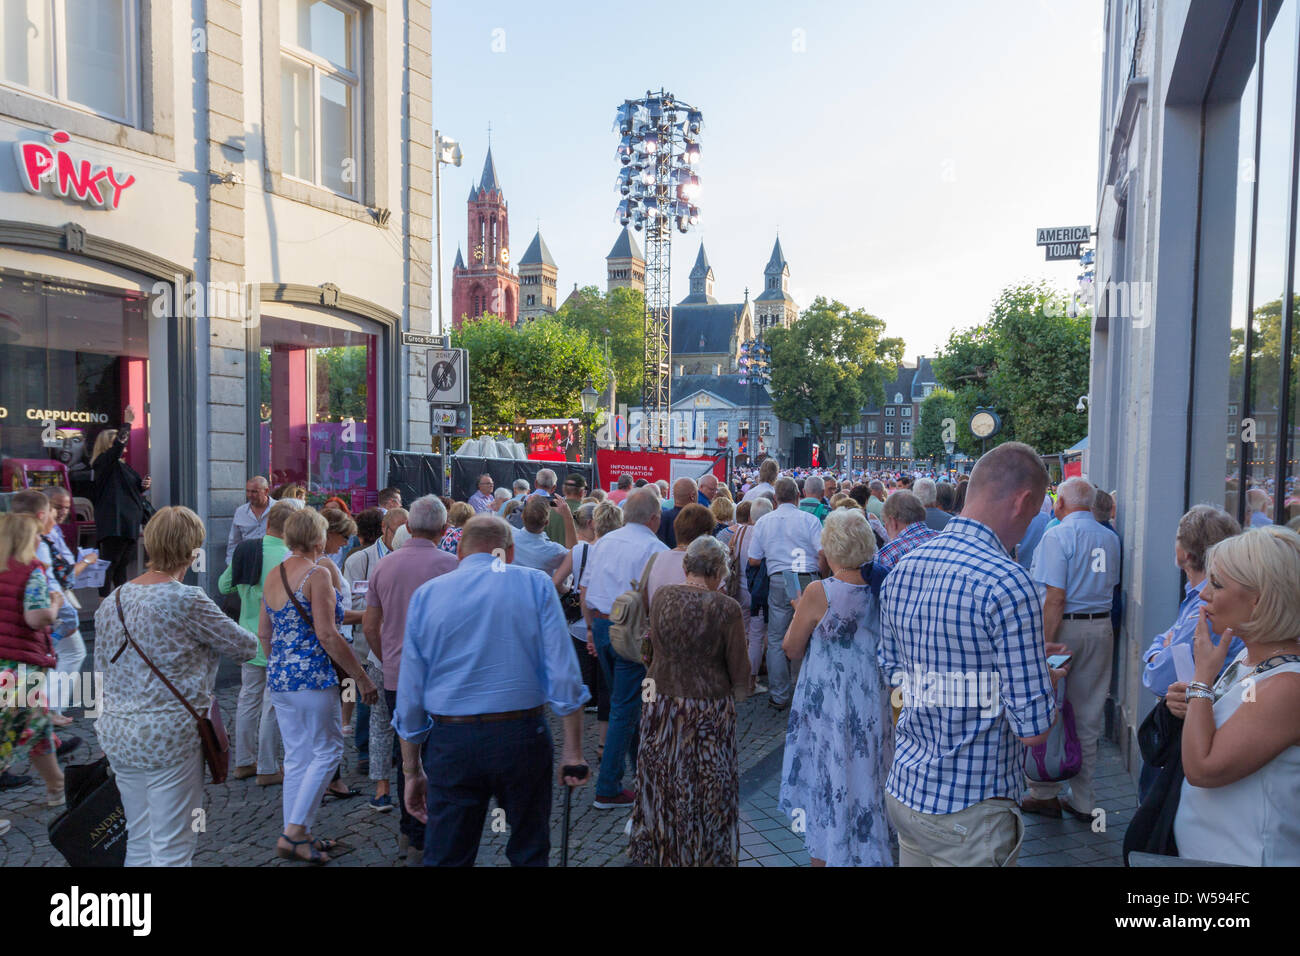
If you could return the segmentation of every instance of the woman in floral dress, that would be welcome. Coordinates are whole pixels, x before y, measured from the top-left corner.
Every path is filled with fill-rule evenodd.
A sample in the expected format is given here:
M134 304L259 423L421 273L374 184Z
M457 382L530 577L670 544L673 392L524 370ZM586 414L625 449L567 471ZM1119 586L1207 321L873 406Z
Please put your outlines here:
M804 659L790 710L779 806L805 833L805 844L815 866L892 866L889 823L884 802L884 785L894 751L888 692L878 664L879 606L858 570L875 556L875 539L861 510L839 508L826 517L821 547L834 576L807 586L782 644L789 659Z
M35 556L40 528L35 518L25 514L4 514L0 516L0 772L4 771L25 753L45 783L47 804L54 807L64 804L64 779L54 751L57 744L40 679L56 662L47 629L56 622L62 594L50 595L44 569ZM10 828L9 820L0 820L0 835Z

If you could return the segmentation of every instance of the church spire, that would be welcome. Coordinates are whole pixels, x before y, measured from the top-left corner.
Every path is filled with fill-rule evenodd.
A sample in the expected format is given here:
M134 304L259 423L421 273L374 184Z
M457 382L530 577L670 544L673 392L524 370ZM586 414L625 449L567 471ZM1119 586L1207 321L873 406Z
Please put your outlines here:
M479 190L502 192L495 167L490 146L489 146L482 174L479 185Z

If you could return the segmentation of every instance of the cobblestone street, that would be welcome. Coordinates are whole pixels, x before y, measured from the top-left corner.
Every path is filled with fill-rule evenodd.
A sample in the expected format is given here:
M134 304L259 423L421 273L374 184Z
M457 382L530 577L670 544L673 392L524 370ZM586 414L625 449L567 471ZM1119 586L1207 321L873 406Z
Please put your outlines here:
M790 821L776 810L787 712L775 712L762 694L737 705L741 789L740 866L806 866L810 863L801 836L790 831ZM1123 833L1135 806L1135 791L1112 744L1103 741L1096 791L1107 811L1105 832L1093 833L1088 826L1072 819L1050 820L1026 814L1026 834L1019 864L1030 866L1120 866ZM199 836L195 866L273 866L294 864L276 859L273 849L281 815L281 786L260 787L253 778L237 781L232 776L225 785L205 787L206 831ZM406 864L398 855L398 814L372 812L366 805L374 786L355 770L357 754L348 740L343 779L364 794L346 801L327 800L318 817L316 833L344 844L331 854L339 866L390 866ZM0 838L0 866L65 866L49 842L45 828L58 811L44 808L39 778L25 787L0 792L0 815L12 820L11 832ZM627 811L593 809L591 785L575 791L571 809L570 866L625 866ZM493 832L490 813L477 862L481 866L509 865L504 853L508 834ZM233 729L239 670L226 664L222 669L217 692L229 731ZM86 742L73 756L73 763L89 763L101 756L90 721L79 718L71 729ZM557 789L552 809L552 865L559 864L563 807L563 793ZM594 764L596 749L594 718L588 716L585 754ZM552 718L553 739L560 741L559 724ZM31 772L25 762L10 768L14 772Z

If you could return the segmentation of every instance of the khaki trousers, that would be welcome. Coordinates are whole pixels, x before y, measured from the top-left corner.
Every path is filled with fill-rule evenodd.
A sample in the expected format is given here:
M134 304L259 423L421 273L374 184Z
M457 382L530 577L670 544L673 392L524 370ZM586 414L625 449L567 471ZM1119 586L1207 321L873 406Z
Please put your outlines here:
M1065 644L1072 658L1068 666L1066 697L1073 709L1076 733L1080 743L1082 763L1080 772L1068 781L1070 807L1089 815L1095 808L1094 785L1099 739L1104 730L1104 705L1108 694L1112 668L1113 629L1108 617L1091 620L1063 620L1056 641ZM1027 781L1031 796L1036 799L1056 799L1065 783L1040 783Z
M900 865L906 867L937 867L1014 866L1023 841L1024 825L1017 802L1006 798L991 798L951 814L924 814L907 807L886 791L885 796L887 811L899 837Z

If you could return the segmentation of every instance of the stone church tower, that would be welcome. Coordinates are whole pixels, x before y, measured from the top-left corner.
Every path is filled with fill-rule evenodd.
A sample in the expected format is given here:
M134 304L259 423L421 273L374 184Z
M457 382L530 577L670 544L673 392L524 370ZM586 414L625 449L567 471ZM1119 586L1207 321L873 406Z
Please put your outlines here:
M471 187L467 204L469 265L458 250L452 273L452 327L459 328L466 317L474 318L486 313L498 315L513 326L518 321L519 279L511 270L511 254L509 243L508 208L489 148L479 185Z
M755 323L759 334L773 327L788 327L798 319L798 308L789 292L789 279L790 271L778 237L764 272L764 289L754 300Z

